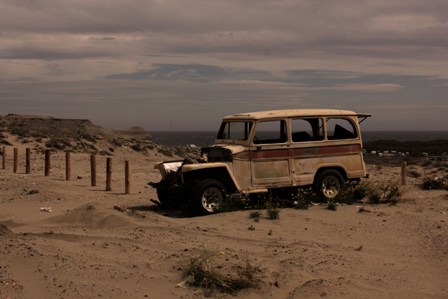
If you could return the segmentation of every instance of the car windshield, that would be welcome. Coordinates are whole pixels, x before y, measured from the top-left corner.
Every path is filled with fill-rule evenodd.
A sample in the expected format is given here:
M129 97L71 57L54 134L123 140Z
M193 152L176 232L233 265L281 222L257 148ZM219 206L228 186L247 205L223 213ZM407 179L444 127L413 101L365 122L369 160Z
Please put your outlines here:
M252 128L252 123L250 122L238 121L226 121L222 123L218 134L217 139L226 140L239 140L241 141L248 140L251 128Z

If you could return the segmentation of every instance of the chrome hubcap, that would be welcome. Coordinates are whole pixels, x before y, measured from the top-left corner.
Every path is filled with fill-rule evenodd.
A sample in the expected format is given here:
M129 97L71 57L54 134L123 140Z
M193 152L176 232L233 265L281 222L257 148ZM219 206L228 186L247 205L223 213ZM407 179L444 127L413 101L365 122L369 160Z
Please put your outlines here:
M210 212L210 213L214 212L219 205L220 201L221 203L223 199L223 194L220 189L219 189L215 187L210 187L203 192L202 199L202 205L206 211Z
M341 187L339 180L334 176L326 176L323 181L322 184L322 192L325 197L331 199L335 198L339 193L339 191Z

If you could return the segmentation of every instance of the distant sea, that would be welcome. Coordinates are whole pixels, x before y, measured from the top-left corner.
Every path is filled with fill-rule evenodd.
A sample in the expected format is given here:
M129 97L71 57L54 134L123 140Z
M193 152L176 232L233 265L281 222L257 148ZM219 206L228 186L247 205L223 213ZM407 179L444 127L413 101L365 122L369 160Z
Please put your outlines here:
M152 136L154 141L159 144L172 146L193 145L200 147L204 147L213 144L216 136L217 132L213 131L151 131ZM372 142L378 140L414 141L440 140L441 139L448 140L448 131L363 131L362 134L364 142Z

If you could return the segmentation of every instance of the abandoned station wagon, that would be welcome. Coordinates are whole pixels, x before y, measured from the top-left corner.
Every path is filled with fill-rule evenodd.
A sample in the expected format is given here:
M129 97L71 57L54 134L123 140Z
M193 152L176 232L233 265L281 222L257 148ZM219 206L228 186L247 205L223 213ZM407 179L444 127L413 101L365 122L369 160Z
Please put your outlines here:
M175 205L187 200L197 213L213 213L229 194L249 194L260 193L282 189L310 186L324 199L329 200L336 197L345 183L352 181L356 182L367 176L362 151L362 141L359 123L371 115L365 114L358 114L352 111L320 109L298 109L296 110L280 110L235 114L224 117L216 139L213 145L202 149L202 161L195 163L189 163L185 161L172 161L162 162L155 165L162 175L161 182L151 184L157 189L159 200L165 207Z

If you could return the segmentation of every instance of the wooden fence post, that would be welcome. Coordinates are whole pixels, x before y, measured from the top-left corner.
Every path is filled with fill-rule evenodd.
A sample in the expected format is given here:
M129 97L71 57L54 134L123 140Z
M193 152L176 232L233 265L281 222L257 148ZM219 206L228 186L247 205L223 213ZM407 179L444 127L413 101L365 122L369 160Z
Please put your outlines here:
M110 191L112 190L111 186L112 170L112 158L108 157L110 158L107 158L106 169L106 191Z
M130 194L130 175L129 162L127 159L125 162L125 194Z
M94 187L96 186L96 156L95 154L91 154L90 158L91 174L91 186Z
M406 166L407 162L406 161L402 161L401 178L401 184L402 186L406 185L406 179L407 171Z
M2 169L6 169L6 148L7 147L3 146L2 151Z
M69 181L71 177L71 162L70 151L67 151L66 154L66 181Z
M26 148L26 174L30 174L30 159L31 153L30 148Z
M14 162L13 167L13 172L16 173L17 173L18 167L18 148L14 148L13 153L14 157L13 164Z
M51 150L47 149L45 151L45 176L49 176L51 163L50 158L50 151Z

